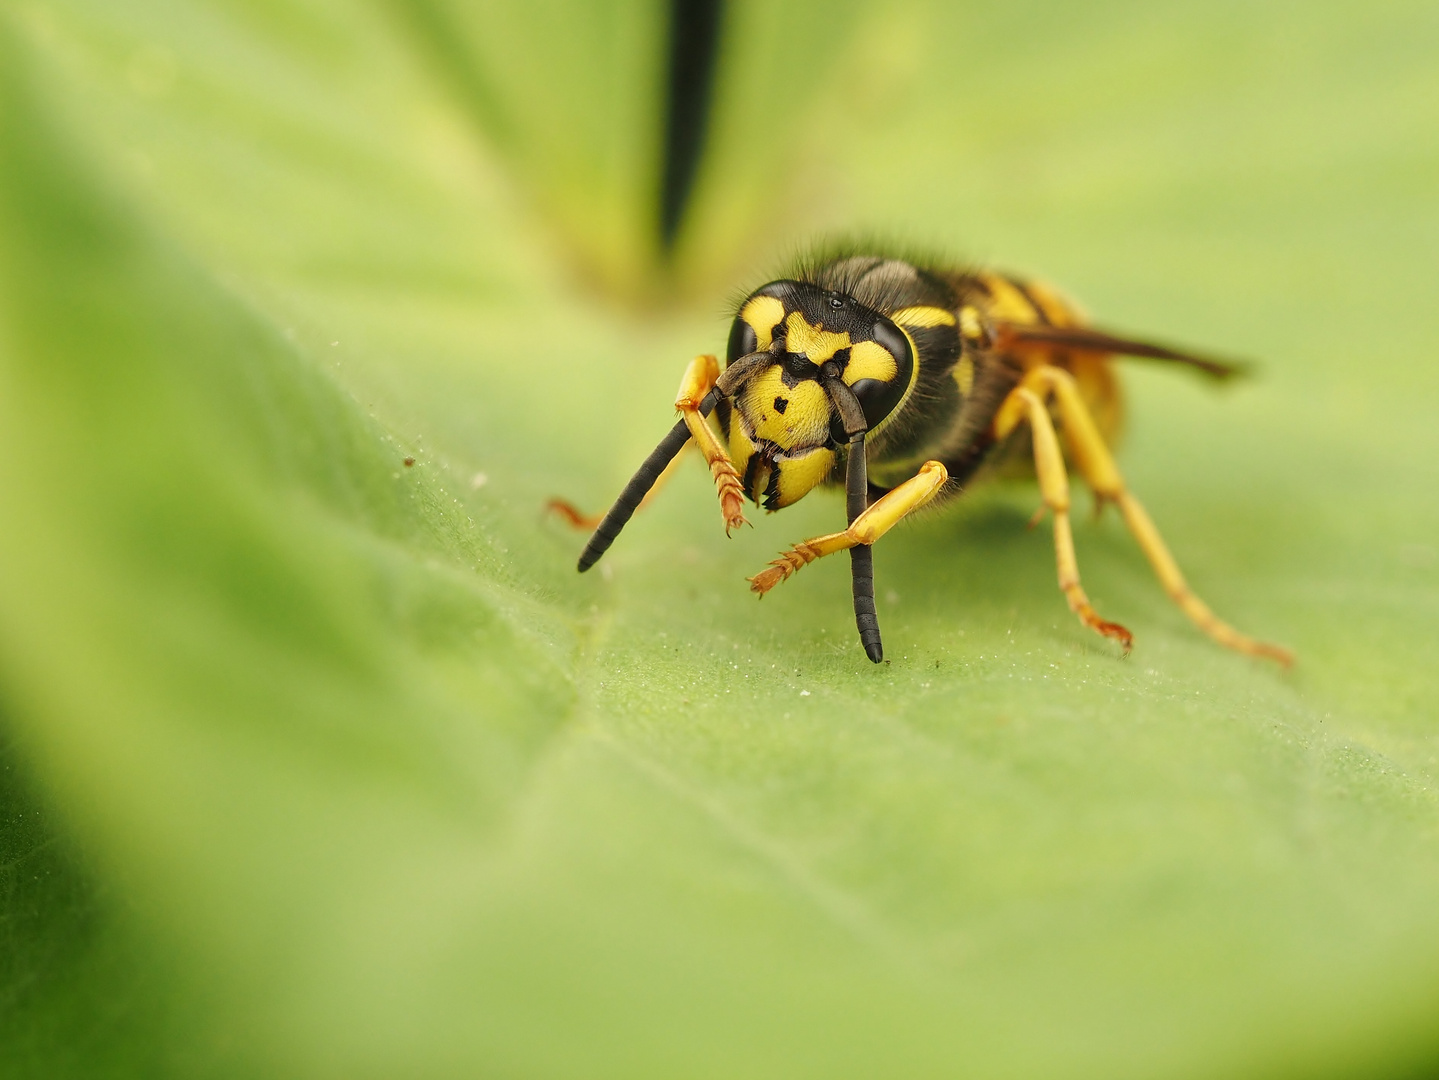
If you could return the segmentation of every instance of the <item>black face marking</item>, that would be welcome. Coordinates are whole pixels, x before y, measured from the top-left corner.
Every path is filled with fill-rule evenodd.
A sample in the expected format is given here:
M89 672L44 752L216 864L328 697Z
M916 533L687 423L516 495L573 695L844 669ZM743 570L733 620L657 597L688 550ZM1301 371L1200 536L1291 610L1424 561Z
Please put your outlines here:
M785 373L797 380L817 378L819 368L806 357L800 354L786 353L783 360Z
M782 396L778 396L774 399L773 406L776 412L780 414L784 414L790 401Z

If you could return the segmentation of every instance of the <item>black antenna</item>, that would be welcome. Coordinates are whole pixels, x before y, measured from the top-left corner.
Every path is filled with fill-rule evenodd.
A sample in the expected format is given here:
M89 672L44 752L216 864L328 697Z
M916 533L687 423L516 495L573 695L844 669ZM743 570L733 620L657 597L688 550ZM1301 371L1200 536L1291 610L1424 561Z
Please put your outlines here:
M664 125L664 150L660 197L660 240L666 255L672 251L703 154L711 106L723 11L723 0L670 0L669 53L667 92Z

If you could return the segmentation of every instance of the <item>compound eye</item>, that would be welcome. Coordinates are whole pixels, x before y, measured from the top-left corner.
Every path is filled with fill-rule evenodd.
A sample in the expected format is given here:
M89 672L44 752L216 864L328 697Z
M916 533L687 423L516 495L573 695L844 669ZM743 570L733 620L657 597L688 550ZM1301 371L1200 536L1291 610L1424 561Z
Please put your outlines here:
M742 317L737 317L733 323L728 342L726 364L732 363L739 358L755 351L757 347L757 334L753 327Z
M884 348L895 360L894 373L886 378L859 378L851 386L860 403L870 428L874 428L898 406L908 390L914 371L914 359L908 338L893 323L883 319L873 326L873 340Z

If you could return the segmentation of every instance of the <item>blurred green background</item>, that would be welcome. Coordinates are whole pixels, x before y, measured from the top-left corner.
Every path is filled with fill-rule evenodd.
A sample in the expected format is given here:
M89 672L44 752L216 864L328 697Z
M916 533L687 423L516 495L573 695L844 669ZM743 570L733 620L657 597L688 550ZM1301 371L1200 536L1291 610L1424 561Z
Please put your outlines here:
M672 253L657 232L669 10L664 3L9 0L0 12L0 1063L5 1076L530 1077L1376 1077L1439 1071L1439 443L1433 276L1439 245L1439 7L1426 3L732 2L725 6L708 142ZM541 515L551 494L601 508L668 425L680 366L725 341L727 297L771 273L799 243L840 230L872 233L1055 280L1109 325L1262 360L1261 377L1220 395L1179 372L1127 370L1131 422L1120 460L1201 594L1241 627L1298 650L1289 676L1213 647L1168 602L1113 516L1076 527L1081 566L1097 607L1136 631L1129 659L1077 626L1054 586L1048 530L1025 531L1033 485L987 489L886 539L875 554L890 666L872 667L854 642L845 560L814 566L758 606L742 582L791 540L834 529L842 504L821 494L726 542L704 470L692 463L592 575L573 573L581 539Z

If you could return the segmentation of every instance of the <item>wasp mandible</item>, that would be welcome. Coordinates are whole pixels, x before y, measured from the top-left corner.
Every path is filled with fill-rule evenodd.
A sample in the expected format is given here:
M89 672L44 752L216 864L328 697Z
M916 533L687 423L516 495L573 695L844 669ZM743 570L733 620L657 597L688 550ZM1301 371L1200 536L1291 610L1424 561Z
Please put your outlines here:
M771 512L789 506L818 486L844 484L848 525L845 530L799 542L748 581L761 597L814 559L849 550L854 609L860 641L870 661L881 662L883 649L874 598L873 544L902 519L922 507L955 497L972 481L1016 460L1031 463L1043 502L1033 521L1052 513L1059 588L1082 624L1130 649L1131 632L1096 613L1081 584L1070 522L1070 493L1066 459L1086 481L1100 506L1113 502L1170 597L1210 638L1236 651L1291 664L1289 650L1248 637L1219 618L1190 588L1147 512L1127 488L1108 447L1121 419L1113 356L1139 357L1188 365L1222 380L1238 373L1238 366L1088 327L1076 307L1046 285L994 272L949 269L875 254L845 253L811 260L744 297L734 317L723 371L714 356L699 355L685 371L675 404L682 417L648 457L597 526L578 561L581 573L599 561L675 457L691 441L702 453L714 478L727 534L742 523L745 498ZM552 503L575 523L589 523L566 503Z

